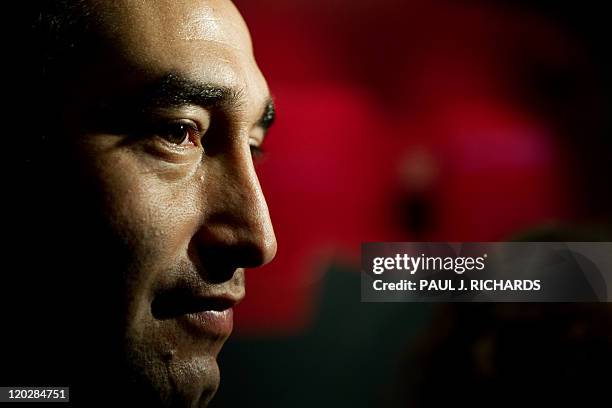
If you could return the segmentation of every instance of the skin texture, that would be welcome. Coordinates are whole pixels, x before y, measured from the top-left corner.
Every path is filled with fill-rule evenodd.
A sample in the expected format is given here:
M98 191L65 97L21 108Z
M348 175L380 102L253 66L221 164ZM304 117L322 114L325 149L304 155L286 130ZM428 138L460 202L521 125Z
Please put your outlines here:
M82 352L89 367L111 363L95 356L98 352L111 354L115 343L120 350L117 364L125 364L126 393L146 393L153 403L165 406L206 406L220 384L216 358L230 331L226 329L195 330L181 323L187 309L155 311L163 297L204 300L198 310L227 310L245 296L245 269L268 263L276 253L276 242L266 203L256 173L251 148L262 145L266 127L260 124L270 98L267 84L256 64L247 27L232 2L223 0L121 0L88 2L98 43L66 92L62 120L65 151L71 152L64 178L81 196L68 205L74 219L86 220L87 229L78 234L80 255L92 266L82 304L97 324L77 334L78 339L97 345ZM165 82L194 85L226 91L231 98L209 106L192 102L160 103L142 110L137 102L148 102L145 90ZM104 321L116 317L120 323L107 330ZM163 98L164 88L156 87L155 95ZM96 245L81 244L95 236ZM93 339L98 336L108 337L108 342Z

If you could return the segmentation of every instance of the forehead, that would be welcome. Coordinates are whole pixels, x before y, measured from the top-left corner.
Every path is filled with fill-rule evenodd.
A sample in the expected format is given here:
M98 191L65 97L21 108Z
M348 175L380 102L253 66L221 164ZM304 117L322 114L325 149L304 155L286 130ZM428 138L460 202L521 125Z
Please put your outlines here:
M118 0L111 2L99 0L93 3L99 31L111 45L112 52L120 55L121 67L129 67L131 73L140 72L152 77L159 77L171 72L206 83L214 83L231 88L238 88L260 99L268 96L267 85L256 64L253 54L251 39L246 24L230 0Z

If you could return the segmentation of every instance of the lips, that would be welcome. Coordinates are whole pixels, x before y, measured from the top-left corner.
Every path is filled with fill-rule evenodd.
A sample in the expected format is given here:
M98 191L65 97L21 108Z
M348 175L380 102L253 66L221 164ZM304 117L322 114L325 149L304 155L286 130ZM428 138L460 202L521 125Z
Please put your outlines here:
M226 337L231 333L233 326L233 312L232 308L239 300L227 294L214 295L197 293L190 289L182 288L177 288L163 292L156 296L151 307L152 313L155 318L161 320L174 319L189 332L197 336L207 336Z
M232 308L221 311L205 311L197 313L192 313L180 316L178 319L179 323L189 331L197 335L212 335L218 337L225 337L231 334L233 327L233 310Z

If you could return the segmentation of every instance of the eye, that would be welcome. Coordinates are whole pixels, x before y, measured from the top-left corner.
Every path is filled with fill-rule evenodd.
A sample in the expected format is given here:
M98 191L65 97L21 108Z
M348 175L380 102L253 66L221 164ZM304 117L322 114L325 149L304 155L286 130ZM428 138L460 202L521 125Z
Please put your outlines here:
M250 148L251 154L254 160L257 161L261 160L265 155L265 153L264 149L260 146L254 145L250 145Z
M197 125L187 122L168 122L170 123L163 124L155 134L172 144L183 147L196 146L201 135Z

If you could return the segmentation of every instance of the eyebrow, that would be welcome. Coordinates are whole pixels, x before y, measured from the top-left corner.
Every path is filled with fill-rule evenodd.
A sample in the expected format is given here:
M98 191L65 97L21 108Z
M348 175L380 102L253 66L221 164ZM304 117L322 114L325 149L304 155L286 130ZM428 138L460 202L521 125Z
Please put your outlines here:
M196 81L177 74L168 74L159 80L145 87L138 95L135 102L144 111L159 108L177 108L189 105L197 105L209 109L221 109L228 110L241 108L244 98L242 89L220 86ZM274 122L276 117L275 105L271 97L267 98L260 118L255 125L267 132Z
M156 108L168 108L179 107L187 105L198 105L206 108L219 107L239 107L242 94L242 90L210 84L198 82L182 76L174 74L168 74L159 80L148 85L139 93L137 102L143 107Z

